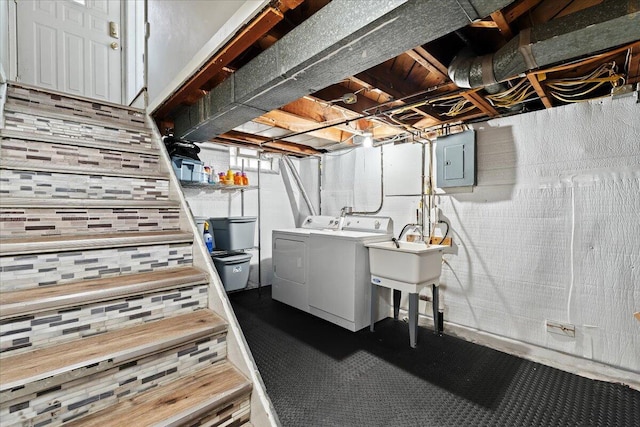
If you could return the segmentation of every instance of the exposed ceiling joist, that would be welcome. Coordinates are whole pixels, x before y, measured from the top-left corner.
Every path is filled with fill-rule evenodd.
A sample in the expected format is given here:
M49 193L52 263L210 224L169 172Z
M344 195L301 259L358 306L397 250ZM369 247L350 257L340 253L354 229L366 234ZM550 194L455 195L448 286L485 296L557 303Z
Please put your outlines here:
M187 139L196 140L207 139L236 127L268 111L279 108L294 100L335 83L413 48L450 33L509 4L509 0L462 0L454 2L429 2L405 0L388 0L384 2L373 0L362 0L355 2L344 0L334 0L244 66L195 104L179 114L175 120L176 134ZM427 17L436 25L422 26ZM407 28L420 28L420 31L407 31Z
M518 0L504 10L502 14L508 23L514 22L517 19L535 7L544 0Z
M313 148L299 144L294 143L287 141L279 140L257 135L232 130L213 139L212 142L221 142L226 144L235 143L243 145L251 145L260 148L269 149L281 152L290 153L307 156L312 155L318 155L322 152Z
M494 107L475 91L467 91L469 92L464 92L460 95L466 99L473 104L480 110L487 115L491 117L495 117L499 115L499 114Z
M312 131L319 126L317 122L306 118L301 117L291 113L277 109L264 114L254 119L255 122L288 130L292 132L301 132L310 131L308 135L324 139L335 142L343 142L351 137L353 133L348 133L336 128L330 128Z
M163 118L154 113L156 121L189 132L189 138L177 131L176 136L198 141L197 134L211 140L212 132L224 133L216 141L231 145L247 145L277 152L307 155L300 147L309 147L311 156L324 147L331 150L351 146L353 137L371 129L377 141L405 133L427 135L471 121L515 113L526 102L526 111L557 106L613 92L623 83L640 82L640 14L634 5L639 0L607 0L607 5L597 6L604 0L459 0L451 3L420 0L389 0L385 2L386 12L377 10L381 0L273 0L256 20L270 13L269 8L287 15L271 27L262 26L263 33L252 33L247 25L225 48L237 45L246 36L257 40L241 51L225 65L205 65L195 76L207 69L216 71L202 79L203 83L187 87L166 105L183 105ZM428 28L429 34L405 34L413 21L424 27L418 11L432 7L443 13L468 15L463 29L453 29L448 16L429 13L429 21L438 28ZM557 88L568 81L585 78L605 66L607 84L586 95ZM469 70L469 76L483 75L482 81L466 83L457 57L472 61L474 67L482 62L482 69ZM488 91L480 90L491 82L489 70L501 84ZM398 50L398 44L423 39L403 52ZM495 52L484 57L469 58L467 52ZM602 18L610 15L617 21L602 22ZM616 12L622 4L627 5L626 11ZM445 36L433 40L434 31ZM394 48L396 57L387 57ZM492 10L500 2L502 9ZM227 131L234 128L246 132Z
M497 27L502 35L506 40L510 40L513 36L513 32L508 22L505 17L501 11L497 11L491 14L491 19L495 22Z
M536 92L546 109L554 107L551 101L543 87L541 86L538 75L532 73L528 73L527 78Z

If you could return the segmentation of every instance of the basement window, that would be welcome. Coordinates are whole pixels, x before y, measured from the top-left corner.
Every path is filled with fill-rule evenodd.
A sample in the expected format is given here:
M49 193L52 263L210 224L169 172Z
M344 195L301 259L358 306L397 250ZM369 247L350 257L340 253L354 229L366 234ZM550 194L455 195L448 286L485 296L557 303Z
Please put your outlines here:
M257 150L235 147L229 147L229 151L230 165L232 169L248 171L258 171L258 165L260 168L261 172L265 172L278 173L278 165L277 160L272 157L260 157L260 152Z

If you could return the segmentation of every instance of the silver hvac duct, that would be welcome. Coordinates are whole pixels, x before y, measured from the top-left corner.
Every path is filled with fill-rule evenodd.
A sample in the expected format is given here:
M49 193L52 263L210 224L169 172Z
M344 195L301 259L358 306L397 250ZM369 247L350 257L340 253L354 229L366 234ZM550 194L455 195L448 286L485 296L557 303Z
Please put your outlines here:
M288 167L296 183L307 206L311 215L317 215L315 208L311 202L298 173L290 158L286 155L281 156Z
M601 4L523 31L495 53L483 56L475 56L464 50L455 57L449 68L449 75L458 87L467 88L489 86L521 74L529 70L568 60L640 40L640 0L606 0Z

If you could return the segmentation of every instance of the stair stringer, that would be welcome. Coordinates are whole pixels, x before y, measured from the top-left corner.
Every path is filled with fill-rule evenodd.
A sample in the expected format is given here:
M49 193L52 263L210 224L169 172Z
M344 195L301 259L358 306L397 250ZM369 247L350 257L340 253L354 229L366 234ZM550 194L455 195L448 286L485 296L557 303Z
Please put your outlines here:
M148 127L151 131L154 140L159 148L162 161L170 172L169 199L179 202L181 213L179 223L180 229L192 232L195 237L193 247L193 265L209 274L210 279L208 297L209 308L228 322L227 337L227 359L253 382L253 390L251 396L251 424L257 427L270 426L279 426L280 423L272 403L267 394L265 386L241 329L217 271L203 241L181 187L180 182L173 171L170 158L167 152L155 123L147 113L146 118Z

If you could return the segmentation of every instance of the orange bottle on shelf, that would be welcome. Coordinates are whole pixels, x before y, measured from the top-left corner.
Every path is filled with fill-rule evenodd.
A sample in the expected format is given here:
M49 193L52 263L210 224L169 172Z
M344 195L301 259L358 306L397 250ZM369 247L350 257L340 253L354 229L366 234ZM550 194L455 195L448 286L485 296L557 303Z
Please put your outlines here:
M249 185L249 181L247 176L245 172L242 172L242 185Z
M240 172L236 172L234 176L233 184L236 185L242 185L242 178Z

